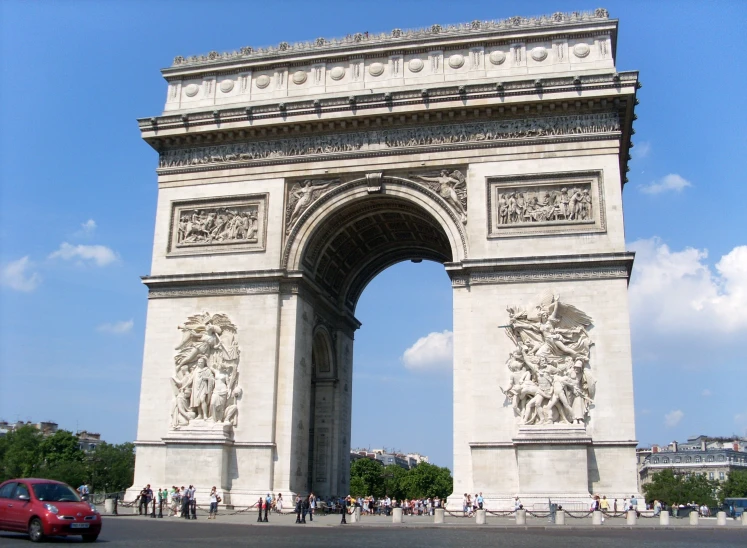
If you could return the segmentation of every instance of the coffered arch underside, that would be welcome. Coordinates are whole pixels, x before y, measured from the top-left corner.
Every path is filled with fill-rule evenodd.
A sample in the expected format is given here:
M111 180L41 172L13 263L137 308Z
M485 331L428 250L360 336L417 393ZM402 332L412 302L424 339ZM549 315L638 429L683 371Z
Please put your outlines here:
M408 260L430 260L441 263L464 260L468 254L468 243L464 227L451 207L436 193L416 182L396 177L382 177L379 181L380 186L372 191L368 179L363 178L344 183L324 195L305 212L288 233L283 259L284 265L288 270L300 270L309 276L314 283L340 305L354 311L359 297L369 282L379 273L393 264Z

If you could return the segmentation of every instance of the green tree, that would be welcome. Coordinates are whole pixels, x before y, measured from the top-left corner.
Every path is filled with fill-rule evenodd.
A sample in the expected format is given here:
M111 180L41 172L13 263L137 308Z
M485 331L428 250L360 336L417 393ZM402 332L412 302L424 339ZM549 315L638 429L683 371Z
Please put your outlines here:
M732 470L729 474L727 479L721 485L719 493L720 499L722 500L728 497L747 497L747 470Z
M42 461L45 465L50 465L59 462L83 462L86 454L80 449L78 437L68 431L62 430L58 430L53 435L43 438L39 446L40 453Z
M365 458L359 458L351 464L351 493L352 495L353 481L359 478L362 483L356 483L357 486L365 487L363 496L372 495L376 497L380 497L384 495L385 485L383 474L383 466L381 462L373 459Z
M368 495L367 490L365 482L362 477L358 476L352 476L350 483L350 494L354 497L363 497Z
M134 479L135 451L134 444L128 443L113 445L104 442L98 445L95 451L88 456L89 470L89 480L93 492L106 493L118 492L132 486Z
M444 499L453 492L453 480L450 470L444 467L440 467L426 462L421 462L409 470L403 478L403 485L407 498L438 497Z
M0 481L21 477L30 477L37 475L41 462L41 454L40 447L43 437L36 427L29 425L17 429L0 438Z
M385 481L385 494L397 500L405 499L406 495L405 478L409 472L398 465L389 465L384 468L383 474Z
M642 486L647 501L652 501L657 499L667 504L695 502L699 504L705 504L709 506L715 506L716 502L714 495L718 487L718 481L708 480L704 475L694 474L686 476L674 473L672 469L666 469L653 475L651 482Z

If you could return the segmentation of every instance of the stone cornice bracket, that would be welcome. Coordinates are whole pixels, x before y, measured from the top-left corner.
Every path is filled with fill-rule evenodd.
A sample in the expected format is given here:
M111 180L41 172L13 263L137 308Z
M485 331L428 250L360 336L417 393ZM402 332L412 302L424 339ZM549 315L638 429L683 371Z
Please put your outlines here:
M372 172L365 175L368 185L367 190L368 194L381 193L383 186L383 172Z

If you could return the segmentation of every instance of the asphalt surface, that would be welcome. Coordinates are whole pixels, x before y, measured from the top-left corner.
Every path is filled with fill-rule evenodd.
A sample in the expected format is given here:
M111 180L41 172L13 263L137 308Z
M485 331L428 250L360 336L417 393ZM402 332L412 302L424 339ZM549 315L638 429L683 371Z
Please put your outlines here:
M538 526L523 528L476 526L471 523L463 524L400 526L383 521L375 523L339 525L339 518L330 516L316 519L312 526L295 525L292 519L275 519L271 524L258 524L246 516L241 523L201 519L194 521L171 519L155 520L133 516L105 517L102 532L97 543L115 546L146 546L150 548L182 548L186 546L255 547L340 547L383 548L414 547L444 548L507 547L576 548L588 546L601 546L608 548L741 547L747 546L747 528L733 527L718 529L709 527L660 529L648 527L633 529L621 527L576 527ZM27 536L0 531L0 546L31 546ZM51 545L83 544L79 537L47 539L46 544Z

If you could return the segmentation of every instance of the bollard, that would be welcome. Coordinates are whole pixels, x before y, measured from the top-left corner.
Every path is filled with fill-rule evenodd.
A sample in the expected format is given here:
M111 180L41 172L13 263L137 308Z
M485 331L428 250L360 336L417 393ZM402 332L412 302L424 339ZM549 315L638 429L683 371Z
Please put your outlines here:
M602 522L603 517L602 512L597 510L592 513L592 525L602 525L603 521Z
M699 521L698 511L691 511L689 515L689 524L693 526L697 526Z
M392 522L395 523L402 523L403 521L403 509L401 508L394 508L392 512Z
M627 512L626 521L627 525L636 525L637 517L636 511L634 510L630 510Z
M744 511L741 516L741 523L743 526L747 526L747 511Z
M104 505L105 513L110 515L114 514L115 500L113 499L106 499Z
M516 525L526 525L526 510L522 509L520 509L515 512L515 515Z
M670 516L668 512L669 511L662 511L660 514L660 525L664 526L668 526L670 523Z
M479 525L484 525L486 522L486 510L482 509L478 509L476 513L476 524Z
M726 524L726 512L720 510L717 514L717 525L721 526L725 526Z
M556 525L565 525L565 511L561 510L559 510L556 515L556 522L555 520Z
M361 519L361 508L360 506L356 506L353 511L351 515L351 523L360 523Z
M435 509L434 518L434 523L437 524L443 524L444 522L444 513L445 513L443 508L437 508Z

